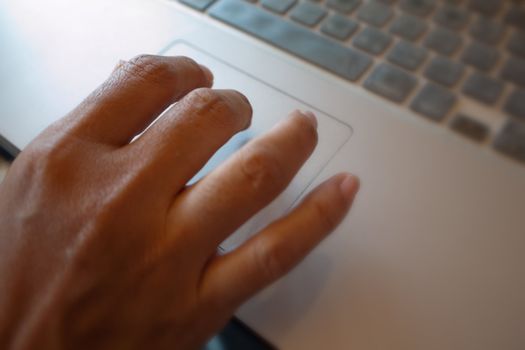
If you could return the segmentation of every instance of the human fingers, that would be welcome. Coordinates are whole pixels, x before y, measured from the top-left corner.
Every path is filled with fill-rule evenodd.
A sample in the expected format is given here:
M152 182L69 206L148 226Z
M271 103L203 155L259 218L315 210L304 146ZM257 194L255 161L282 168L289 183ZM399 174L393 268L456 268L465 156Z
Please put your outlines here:
M214 300L221 300L228 305L237 306L266 286L284 275L305 257L308 253L340 223L349 209L357 192L359 185L357 178L348 174L339 174L320 185L312 192L292 211L288 215L273 223L235 250L222 256L218 256L209 263L204 275L201 286L203 295Z
M247 98L235 90L214 90L207 88L200 88L192 91L164 113L161 118L133 143L131 147L147 154L148 173L155 179L164 179L161 184L165 190L171 193L177 193L198 171L224 143L236 133L248 127L251 122L252 110Z
M197 246L201 247L204 255L212 253L221 242L247 220L272 201L286 187L315 148L317 141L316 121L314 115L308 116L296 111L264 135L250 142L221 166L179 196L172 207L168 222L194 233L192 238Z
M108 79L87 98L71 113L67 117L62 125L73 126L73 132L82 137L99 142L119 146L129 143L135 136L141 132L171 104L175 102L192 90L199 87L211 87L213 80L213 76L207 68L186 57L173 57L142 55L125 62L120 62Z

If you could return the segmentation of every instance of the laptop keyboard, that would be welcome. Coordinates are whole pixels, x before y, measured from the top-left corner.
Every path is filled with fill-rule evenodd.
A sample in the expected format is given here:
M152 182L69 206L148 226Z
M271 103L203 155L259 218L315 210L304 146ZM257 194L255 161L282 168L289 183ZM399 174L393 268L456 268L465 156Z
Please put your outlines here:
M491 145L499 152L525 163L525 0L472 0L178 0L183 3L212 17L301 58L353 83L359 84L371 92L390 101L407 107L429 120L446 125L453 131L481 144ZM468 115L455 108L463 98L499 115L502 110L507 118L494 129L475 115Z

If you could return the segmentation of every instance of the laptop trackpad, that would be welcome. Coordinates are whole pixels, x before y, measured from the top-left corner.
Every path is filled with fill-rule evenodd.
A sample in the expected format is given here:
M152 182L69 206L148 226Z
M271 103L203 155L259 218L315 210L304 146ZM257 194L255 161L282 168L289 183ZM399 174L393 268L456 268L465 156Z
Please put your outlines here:
M234 67L204 51L189 44L181 41L174 44L162 54L171 56L182 55L187 56L208 67L213 71L215 78L214 88L223 88L239 90L249 98L254 110L251 128L237 135L218 151L203 169L196 176L192 181L196 181L214 168L252 138L265 132L295 109L314 111L318 118L318 129L319 139L317 148L287 189L266 208L250 220L233 235L220 246L224 249L229 250L234 248L273 220L279 217L291 207L334 155L350 137L352 132L349 126L295 98Z

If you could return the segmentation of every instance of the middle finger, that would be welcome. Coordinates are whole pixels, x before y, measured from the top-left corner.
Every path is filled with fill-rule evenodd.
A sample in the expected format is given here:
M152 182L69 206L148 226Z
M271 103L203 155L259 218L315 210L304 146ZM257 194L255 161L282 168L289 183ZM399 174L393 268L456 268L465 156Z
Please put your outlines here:
M140 167L146 167L153 183L158 183L162 190L172 194L180 191L185 185L223 144L236 133L250 126L252 112L251 107L246 97L234 90L216 90L201 88L192 91L178 103L170 108L160 119L145 132L133 146L140 152L148 150L147 164Z
M215 251L218 245L246 221L271 202L290 182L313 151L317 143L316 119L313 115L306 115L295 111L291 116L280 123L269 132L249 143L221 166L179 196L172 207L168 223L192 232L191 237L208 253Z

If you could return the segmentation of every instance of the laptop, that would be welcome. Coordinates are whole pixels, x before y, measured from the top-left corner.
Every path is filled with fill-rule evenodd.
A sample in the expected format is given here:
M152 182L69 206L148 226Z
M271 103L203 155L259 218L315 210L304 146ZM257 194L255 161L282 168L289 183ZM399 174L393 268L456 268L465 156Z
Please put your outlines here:
M110 73L117 61L143 53L190 56L214 70L217 87L235 88L245 93L254 105L254 126L236 137L215 155L200 176L295 108L313 110L319 117L319 146L292 184L269 207L252 219L220 247L232 250L258 228L292 208L309 189L336 172L349 171L361 177L362 187L351 212L338 229L286 277L264 290L238 310L235 317L274 347L285 349L525 349L525 5L523 1L469 0L116 0L112 1L30 0L5 0L0 5L0 33L2 49L0 108L0 131L3 148L14 155L48 125L74 107Z

